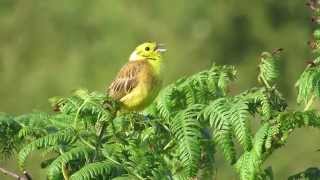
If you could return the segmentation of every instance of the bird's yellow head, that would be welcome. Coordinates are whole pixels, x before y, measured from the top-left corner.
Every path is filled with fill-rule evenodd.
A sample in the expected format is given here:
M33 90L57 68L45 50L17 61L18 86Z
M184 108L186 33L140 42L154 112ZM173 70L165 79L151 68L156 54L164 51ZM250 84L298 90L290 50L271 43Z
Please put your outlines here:
M136 47L136 48L132 53L129 58L129 61L149 60L150 60L150 62L154 61L154 62L158 61L158 64L162 59L162 53L166 51L162 44L157 43L153 42L146 42Z

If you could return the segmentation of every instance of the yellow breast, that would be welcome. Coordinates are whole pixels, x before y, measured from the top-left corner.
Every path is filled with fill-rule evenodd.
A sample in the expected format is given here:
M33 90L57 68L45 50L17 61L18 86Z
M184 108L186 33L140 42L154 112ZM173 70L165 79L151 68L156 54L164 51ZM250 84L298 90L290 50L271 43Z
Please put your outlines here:
M156 72L154 68L150 65L146 66L144 66L142 70L139 73L138 77L139 81L137 86L128 94L119 100L121 101L124 108L128 110L141 110L147 107L154 100L158 93L161 87L162 82L161 81L160 74Z

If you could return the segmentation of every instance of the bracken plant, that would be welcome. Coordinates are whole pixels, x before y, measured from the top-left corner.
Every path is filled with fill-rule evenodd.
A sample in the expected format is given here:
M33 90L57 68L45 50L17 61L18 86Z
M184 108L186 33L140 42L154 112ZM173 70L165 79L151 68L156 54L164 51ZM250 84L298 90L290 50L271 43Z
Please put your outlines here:
M298 90L297 101L302 109L288 109L286 100L282 96L276 84L280 74L279 62L281 53L281 49L270 52L262 52L260 59L258 78L260 85L237 94L229 92L231 82L236 81L236 69L232 66L222 66L214 65L209 69L179 80L163 89L152 105L142 112L120 112L117 103L103 93L81 89L74 92L70 97L62 98L56 97L51 100L54 111L51 113L39 112L18 116L12 116L4 113L0 114L0 152L3 157L17 156L19 166L24 173L20 176L7 170L0 168L2 172L17 178L30 180L32 178L25 166L30 153L41 150L43 157L41 168L47 169L47 179L51 180L128 179L175 179L179 180L190 179L212 179L216 174L215 159L216 150L222 152L226 161L233 166L240 180L257 180L274 179L272 167L263 168L264 162L279 148L285 145L290 134L299 128L306 127L320 128L320 112L310 109L320 95L320 29L316 29L313 34L313 40L309 43L315 58L307 66L295 85ZM294 175L288 179L320 179L320 170L315 167ZM319 5L316 1L312 1L308 4L314 13L314 22L320 24L320 14ZM258 126L257 131L250 127L251 121L255 121Z

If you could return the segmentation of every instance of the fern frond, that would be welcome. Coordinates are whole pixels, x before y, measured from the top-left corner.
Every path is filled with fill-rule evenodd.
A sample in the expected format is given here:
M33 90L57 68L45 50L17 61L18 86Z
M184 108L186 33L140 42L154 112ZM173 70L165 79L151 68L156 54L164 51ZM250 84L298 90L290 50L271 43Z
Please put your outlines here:
M263 82L268 88L272 87L270 85L278 78L280 74L280 70L278 57L278 53L272 53L274 54L267 52L263 52L261 55L261 61L259 67L260 72L259 73L258 78L260 82Z
M57 154L58 154L61 148L59 145L55 145L57 146L51 146L45 149L43 149L42 153L41 151L41 156L44 157L48 156L48 155L56 153Z
M229 116L229 107L226 105L228 102L226 98L221 98L214 101L208 106L202 112L204 119L209 119L209 121L212 128L213 126L214 139L217 143L222 151L225 157L230 164L234 163L236 159L236 152L234 146L234 144L232 138L233 137L232 132L232 128L228 118Z
M320 68L317 66L313 67L309 67L309 65L304 72L302 74L296 84L296 85L298 88L298 93L297 102L299 103L303 103L307 104L312 95L314 95L318 97L320 97Z
M59 156L52 162L48 168L48 179L54 179L54 177L58 174L62 174L62 166L65 165L71 161L76 160L74 161L82 162L80 161L88 162L92 159L95 153L95 150L92 149L87 147L80 146L75 148L74 148L64 153Z
M57 104L59 106L59 110L63 113L68 115L72 115L74 116L73 125L77 126L80 122L86 126L91 124L92 126L98 120L106 120L111 118L111 114L109 110L106 110L104 106L104 102L107 97L106 95L98 92L91 92L91 93L87 90L83 89L79 89L74 92L74 95L68 98L63 98L58 101Z
M266 140L270 126L268 123L264 123L260 128L255 135L253 143L253 149L250 151L244 153L238 160L235 166L238 172L239 172L240 178L242 180L251 180L264 179L262 178L266 175L265 173L262 169L262 164L264 160L263 158L263 154Z
M226 96L226 92L227 94L229 84L236 78L236 73L237 73L234 67L232 66L224 66L223 65L222 70L220 70L218 81L218 86L222 91Z
M236 153L235 146L233 140L232 141L233 136L232 132L230 130L222 129L214 133L214 138L226 159L230 164L234 164L236 161Z
M230 112L231 117L230 118L231 124L237 138L240 144L243 145L245 150L250 150L252 146L252 139L250 129L248 124L248 120L250 115L248 111L248 106L246 101L240 101L242 100L236 102L235 101L231 107Z
M251 150L252 140L251 133L248 125L249 111L246 101L240 100L236 100L225 98L221 98L214 101L205 108L202 113L205 119L209 119L210 124L213 128L215 137L218 144L222 149L226 158L230 163L234 163L235 159L235 152L233 142L232 140L233 132L239 143L243 145L245 150ZM231 138L231 139L223 139L225 138Z
M193 85L194 84L189 83L191 84L186 84L182 90L185 95L186 103L187 105L191 105L199 103L198 101L201 99L197 98L196 90L195 89Z
M236 78L236 69L232 66L221 66L213 65L210 70L203 71L191 76L187 78L182 78L178 80L160 92L160 94L155 103L161 117L166 119L173 118L176 114L191 105L196 104L207 104L211 101L226 95L230 82Z
M256 133L254 138L254 142L253 149L255 152L255 156L256 154L257 158L261 158L261 156L265 147L266 141L268 137L269 133L270 126L269 123L264 123L259 129Z
M177 152L182 164L185 169L187 175L192 177L196 175L198 168L201 153L200 150L200 135L201 137L200 128L200 124L197 118L200 111L204 106L196 104L177 114L175 118L174 117L172 121L171 128L175 135L175 138L178 143Z
M274 88L269 88L262 87L264 88L254 88L244 92L236 96L236 99L239 99L247 102L249 111L252 114L258 114L261 116L262 120L270 120L275 117L278 113L283 111L287 108L287 104L282 96L280 92L279 92Z
M272 142L280 132L279 129L280 131L280 124L276 124L272 125L268 130L267 135L265 142L265 149L268 150L272 147Z
M279 129L280 133L289 133L296 128L307 127L305 126L314 127L320 128L320 118L318 114L316 112L312 111L302 111L304 112L299 111L291 112L290 111L288 112L282 113L277 117L276 122L280 124Z
M174 179L181 180L190 180L190 177L185 175L182 171L180 172L179 172L175 174L174 174L172 178Z
M267 91L262 91L260 95L261 96L257 96L257 99L258 97L261 104L261 109L262 117L268 120L269 119L272 117L273 106L272 106L269 95L265 92Z
M228 100L225 98L221 98L214 101L208 106L203 110L202 114L204 118L205 119L209 119L210 125L215 129L229 129L231 128L227 118L228 118L229 114L228 114L230 109L229 108L231 107L227 106Z
M159 112L159 115L162 117L167 120L170 120L172 116L173 106L174 101L170 101L172 100L174 96L175 89L172 84L171 86L169 86L165 89L161 91L156 101L156 108Z
M35 127L43 127L43 128L47 127L47 122L51 116L50 115L50 114L43 112L33 112L28 114L22 115L15 117L16 121L17 121L22 124L26 126Z
M207 179L214 178L212 177L216 174L215 172L216 168L215 167L215 159L214 157L216 152L215 149L215 145L211 135L207 134L206 130L203 130L203 139L201 140L202 154L201 162L199 170L197 177L199 179Z
M70 180L93 180L101 178L107 179L111 179L113 171L114 171L119 167L113 163L109 162L95 162L97 163L92 163L88 164L82 168L78 171L71 175Z
M21 138L30 137L37 138L46 135L48 131L51 131L55 129L55 127L51 125L50 121L49 120L51 116L47 113L41 112L35 112L33 113L27 114L15 117L16 121L20 123L22 127L20 131L19 132L19 137Z
M18 157L18 162L19 166L23 169L25 161L30 153L35 150L37 149L46 148L51 146L58 145L70 144L74 142L77 138L77 134L75 130L70 128L68 129L66 129L53 134L50 134L46 136L40 138L34 141L27 145L22 149L20 151Z
M50 124L50 128L52 126L58 129L64 129L70 127L70 124L71 126L75 117L74 115L62 114L53 114L55 115L51 115L49 119L48 118L46 124Z
M16 121L15 122L14 117L11 116L3 113L0 113L0 158L8 158L17 150L20 145L21 141L18 135L19 130L22 128L20 124Z

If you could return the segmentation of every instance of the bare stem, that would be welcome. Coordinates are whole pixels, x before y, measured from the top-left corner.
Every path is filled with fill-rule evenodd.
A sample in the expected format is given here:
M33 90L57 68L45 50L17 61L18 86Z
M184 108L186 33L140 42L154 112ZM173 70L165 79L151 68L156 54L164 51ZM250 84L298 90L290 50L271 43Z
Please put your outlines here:
M23 172L24 176L19 178L21 179L19 180L32 180L31 175L26 171Z
M13 172L7 170L1 167L0 166L0 171L4 174L12 177L16 179L19 179L21 177L19 175Z
M31 176L30 175L27 171L24 171L22 176L21 176L18 174L5 169L1 167L0 168L0 172L1 172L6 175L10 176L18 180L32 180Z

